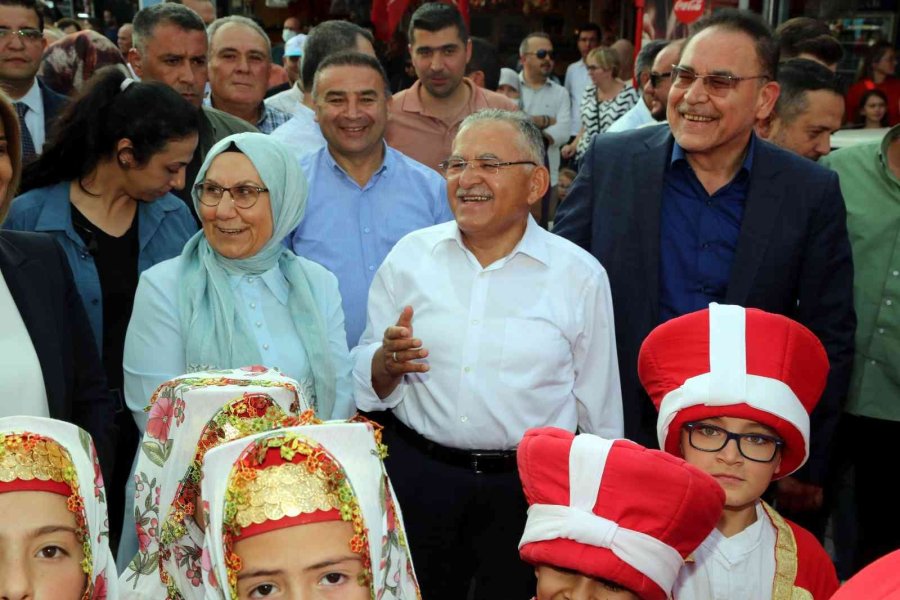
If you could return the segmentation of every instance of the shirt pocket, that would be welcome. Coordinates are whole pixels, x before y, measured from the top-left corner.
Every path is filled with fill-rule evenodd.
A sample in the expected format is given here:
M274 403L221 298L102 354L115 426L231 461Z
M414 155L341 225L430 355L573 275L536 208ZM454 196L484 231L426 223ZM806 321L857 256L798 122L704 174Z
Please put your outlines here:
M562 332L555 324L541 318L508 318L505 322L501 364L498 378L505 385L519 389L534 389L553 385L564 381L571 368L571 351L569 345Z

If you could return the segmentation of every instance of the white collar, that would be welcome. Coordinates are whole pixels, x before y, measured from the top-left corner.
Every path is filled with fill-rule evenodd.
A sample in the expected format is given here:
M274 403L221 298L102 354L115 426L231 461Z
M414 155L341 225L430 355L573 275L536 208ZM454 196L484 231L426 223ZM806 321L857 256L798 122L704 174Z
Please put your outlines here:
M23 97L16 101L24 104L28 107L29 111L33 112L42 118L44 111L42 96L40 87L36 78L30 89Z
M546 243L542 235L543 230L529 214L528 221L523 236L509 254L488 266L484 270L499 268L518 254L524 254L545 265L549 265L550 258ZM463 241L460 229L455 221L442 229L442 235L435 237L432 246L432 252L440 245L449 241L455 241L462 250L468 254L472 254Z
M730 537L725 537L715 528L701 545L718 556L731 565L737 564L745 560L750 555L759 550L763 537L764 527L771 527L771 521L759 501L755 508L757 518L755 522L740 532Z

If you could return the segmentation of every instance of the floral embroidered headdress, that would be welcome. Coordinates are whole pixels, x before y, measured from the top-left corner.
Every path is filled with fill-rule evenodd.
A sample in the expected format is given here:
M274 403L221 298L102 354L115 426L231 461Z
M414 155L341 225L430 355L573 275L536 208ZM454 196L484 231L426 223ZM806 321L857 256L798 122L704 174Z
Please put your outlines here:
M210 565L204 572L208 588L207 598L237 598L237 578L243 562L233 550L237 541L278 529L326 521L345 521L354 527L349 549L360 556L364 570L358 583L369 588L373 599L417 600L420 596L397 505L382 463L386 450L380 441L380 428L368 421L360 420L356 422L334 422L290 428L223 445L208 452L203 467L203 498L209 504L205 551L209 553ZM219 589L219 594L211 597L209 589Z
M292 379L267 369L249 368L184 375L162 385L153 396L148 410L151 416L141 447L136 470L135 520L140 550L121 577L121 588L148 598L168 598L172 600L196 600L204 597L201 572L203 532L195 519L200 489L201 463L206 452L218 445L254 434L313 421L315 417ZM301 415L295 414L301 408L307 410Z
M108 520L103 483L96 452L89 434L74 425L57 420L37 417L0 417L0 494L15 491L36 491L54 493L66 497L67 508L75 517L77 535L82 545L84 558L82 564L87 583L82 598L86 600L103 600L116 597L116 574L114 562L108 547Z

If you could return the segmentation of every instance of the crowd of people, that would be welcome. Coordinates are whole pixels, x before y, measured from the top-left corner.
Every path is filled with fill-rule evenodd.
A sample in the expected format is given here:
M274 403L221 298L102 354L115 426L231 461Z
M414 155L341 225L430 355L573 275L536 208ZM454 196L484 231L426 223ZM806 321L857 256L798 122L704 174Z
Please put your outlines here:
M900 203L900 85L892 46L873 45L861 79L846 91L834 73L843 51L824 23L792 18L774 31L752 11L725 9L702 17L685 39L645 43L637 54L627 39L601 46L601 27L589 24L578 31L580 57L557 82L552 37L531 31L519 45L520 71L502 67L491 44L471 36L453 4L425 3L409 19L409 86L395 92L370 30L346 21L325 21L305 33L289 18L279 47L253 19L217 17L208 0L153 4L104 34L80 28L48 44L43 11L37 0L0 0L0 513L0 599L17 600L326 598L348 600L643 600L884 600L900 594L900 524L883 483L894 436L900 434ZM845 126L883 129L878 142L832 151L830 134Z

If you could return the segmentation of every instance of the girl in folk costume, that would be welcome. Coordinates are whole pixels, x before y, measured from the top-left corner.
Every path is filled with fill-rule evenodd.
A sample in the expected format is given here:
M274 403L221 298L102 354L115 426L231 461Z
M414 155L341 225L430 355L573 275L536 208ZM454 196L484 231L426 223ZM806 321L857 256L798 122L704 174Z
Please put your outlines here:
M589 434L576 435L561 429L549 427L529 430L517 448L518 470L529 506L527 522L519 547L522 559L535 566L538 581L536 600L667 600L684 560L716 526L726 498L715 480L683 461L661 451L649 450L628 440L608 440Z
M331 600L421 600L419 589L405 537L400 510L382 462L387 450L380 443L380 433L372 423L329 422L324 424L289 428L226 444L210 451L204 458L202 488L207 523L204 553L204 578L207 585L207 600L232 600L267 597L324 598Z
M792 319L758 310L712 303L709 308L676 318L657 327L645 340L640 352L638 369L642 383L659 411L657 427L660 447L711 474L726 492L726 507L715 531L702 543L680 575L674 593L675 600L783 600L828 600L839 586L834 567L821 545L809 532L783 518L759 498L774 479L786 476L800 468L807 459L809 444L809 417L824 388L829 367L826 351L813 333Z
M147 409L149 416L136 467L136 488L133 519L130 526L136 528L139 550L122 574L119 586L123 600L198 600L204 597L201 572L203 533L199 509L201 463L206 452L217 445L253 434L300 423L300 419L313 419L313 414L296 381L264 367L248 367L239 369L201 372L184 375L163 384L153 396Z
M39 417L0 417L0 515L5 515L0 521L0 598L29 598L63 600L116 600L117 575L113 558L108 547L108 521L104 487L96 452L90 436L78 427L65 422Z

